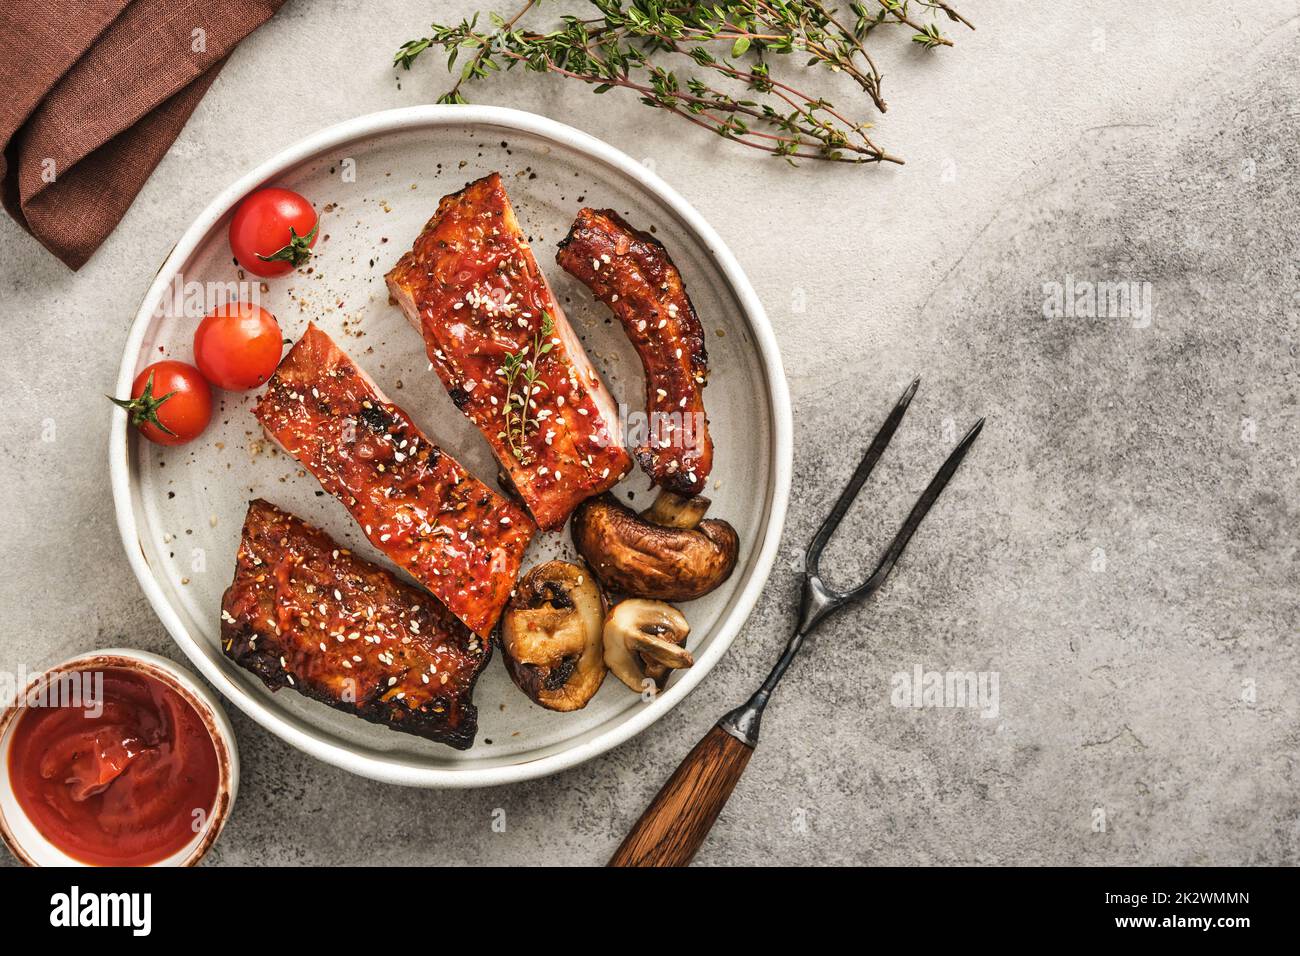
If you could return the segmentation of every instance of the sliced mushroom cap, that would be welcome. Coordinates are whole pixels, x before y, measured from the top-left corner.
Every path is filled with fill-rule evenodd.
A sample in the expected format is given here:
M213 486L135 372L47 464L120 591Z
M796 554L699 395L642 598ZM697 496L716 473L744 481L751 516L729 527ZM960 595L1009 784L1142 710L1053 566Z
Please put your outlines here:
M652 522L626 508L608 493L583 502L574 513L571 532L578 551L606 587L625 594L661 600L691 600L714 590L732 574L738 555L739 538L729 523L716 519L698 520L694 525L682 526L695 514L703 515L699 501L707 508L707 499L681 499L682 504L657 504L646 512L679 523L676 527Z
M551 561L533 568L521 578L501 620L500 638L506 667L517 686L535 703L558 712L583 708L600 687L605 675L602 640L604 602L600 589L586 568L569 562Z
M675 608L661 601L628 598L614 606L605 619L603 636L605 664L630 689L640 693L647 689L646 680L650 679L659 690L665 686L670 670L688 668L695 663L685 644L690 628L684 616Z

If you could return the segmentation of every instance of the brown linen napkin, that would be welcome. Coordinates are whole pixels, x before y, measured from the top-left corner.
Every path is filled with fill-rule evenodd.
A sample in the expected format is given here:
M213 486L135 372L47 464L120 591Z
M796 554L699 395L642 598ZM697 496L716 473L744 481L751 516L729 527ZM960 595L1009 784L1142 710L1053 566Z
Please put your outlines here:
M1 0L0 5L0 173L5 209L66 265L77 270L112 231L180 131L235 46L273 14L285 0Z

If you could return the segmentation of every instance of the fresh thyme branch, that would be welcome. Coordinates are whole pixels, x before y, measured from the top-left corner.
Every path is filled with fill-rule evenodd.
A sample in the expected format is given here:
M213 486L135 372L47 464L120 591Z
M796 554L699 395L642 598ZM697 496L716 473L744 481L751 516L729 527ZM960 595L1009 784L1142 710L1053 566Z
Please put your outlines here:
M487 27L479 27L480 14L455 25L432 24L431 35L402 44L393 62L407 69L426 49L441 48L452 73L461 62L458 78L439 103L466 103L463 87L519 65L532 72L556 75L589 84L598 95L617 88L634 91L645 105L662 110L731 140L794 163L803 158L850 163L903 162L876 144L869 134L872 124L792 86L793 76L774 76L773 65L779 63L791 73L821 69L850 78L881 114L888 108L882 93L882 75L867 48L885 33L903 33L926 51L954 44L938 26L943 21L975 28L948 3L935 0L852 0L843 11L816 0L744 0L710 3L680 3L669 0L588 0L595 16L562 15L557 29L534 33L518 26L539 0L528 0L510 17L489 13Z
M541 391L543 384L539 380L538 363L553 349L554 320L549 312L544 312L540 329L535 335L530 347L526 342L519 351L506 354L497 375L506 383L506 398L503 410L504 430L497 435L507 441L516 459L526 465L531 459L525 443L530 427L535 429L538 424L534 395Z

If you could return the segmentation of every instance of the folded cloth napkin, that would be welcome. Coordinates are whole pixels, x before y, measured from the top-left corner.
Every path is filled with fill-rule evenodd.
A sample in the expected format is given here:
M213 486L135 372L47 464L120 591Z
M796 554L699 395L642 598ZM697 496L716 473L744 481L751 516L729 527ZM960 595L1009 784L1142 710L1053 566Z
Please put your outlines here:
M240 41L274 14L285 0L0 0L0 145L0 186L5 209L49 250L74 270L82 266L118 223L215 78L227 56Z

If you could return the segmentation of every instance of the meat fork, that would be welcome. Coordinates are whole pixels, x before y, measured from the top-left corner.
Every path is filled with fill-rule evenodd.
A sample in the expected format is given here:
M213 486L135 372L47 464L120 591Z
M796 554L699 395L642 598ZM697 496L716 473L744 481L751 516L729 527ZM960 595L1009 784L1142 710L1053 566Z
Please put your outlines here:
M806 550L800 614L796 630L766 679L746 703L725 715L692 750L661 789L610 860L609 866L682 866L688 864L702 844L740 778L758 742L761 719L766 704L808 636L828 615L848 604L868 598L883 585L912 536L957 469L984 425L981 417L955 447L913 507L871 575L862 584L844 593L830 588L820 576L820 561L823 551L897 429L919 385L919 377L905 390L867 449L865 455Z

